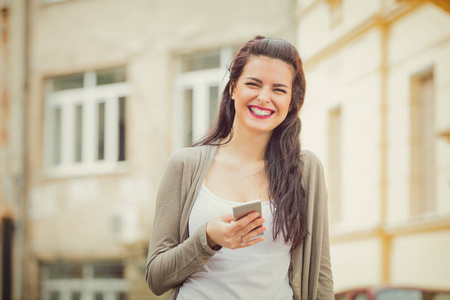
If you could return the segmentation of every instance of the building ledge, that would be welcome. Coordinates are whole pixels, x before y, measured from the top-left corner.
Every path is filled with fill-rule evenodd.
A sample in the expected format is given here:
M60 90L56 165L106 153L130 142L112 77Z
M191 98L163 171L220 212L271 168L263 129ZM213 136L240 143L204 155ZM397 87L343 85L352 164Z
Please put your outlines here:
M450 214L437 214L431 213L418 216L415 216L403 221L397 222L386 222L380 225L377 225L370 227L353 230L348 227L331 227L330 241L333 243L340 243L375 238L390 238L404 235L425 233L430 232L434 232L444 230L450 230Z
M450 230L450 214L443 215L433 214L433 213L416 216L402 222L396 223L387 223L383 225L383 232L389 236L393 236L422 233L435 231L446 230Z
M450 128L448 128L444 130L439 133L439 137L447 139L448 142L450 142Z
M47 180L60 179L72 178L77 177L96 176L105 175L112 175L128 173L132 170L132 166L129 162L123 161L125 162L119 162L111 163L107 162L103 163L97 163L89 165L71 166L58 167L48 168L41 170L38 174L38 180L43 181Z
M448 13L450 13L450 2L447 0L430 0L430 2L434 4Z

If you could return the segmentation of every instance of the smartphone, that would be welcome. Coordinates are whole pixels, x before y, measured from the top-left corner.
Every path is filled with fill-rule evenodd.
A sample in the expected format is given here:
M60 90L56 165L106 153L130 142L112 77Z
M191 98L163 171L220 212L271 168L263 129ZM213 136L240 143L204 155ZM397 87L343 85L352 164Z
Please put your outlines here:
M234 221L236 221L249 214L253 212L258 212L262 217L262 205L260 200L255 200L253 201L247 202L239 204L233 206L233 215Z
M252 201L239 204L233 206L233 215L234 221L238 221L240 219L253 212L258 212L261 217L262 217L262 205L260 200L256 200ZM264 234L262 233L257 236L261 236Z

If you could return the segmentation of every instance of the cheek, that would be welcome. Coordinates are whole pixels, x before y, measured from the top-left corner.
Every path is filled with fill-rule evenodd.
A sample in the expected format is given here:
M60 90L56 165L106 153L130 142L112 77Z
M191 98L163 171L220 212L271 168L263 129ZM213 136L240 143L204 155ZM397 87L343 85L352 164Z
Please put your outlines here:
M280 113L287 114L290 108L290 98L283 98L285 99L280 99L277 103L278 111L279 109Z
M239 95L241 99L245 101L248 100L256 95L258 93L251 89L244 89L240 91Z

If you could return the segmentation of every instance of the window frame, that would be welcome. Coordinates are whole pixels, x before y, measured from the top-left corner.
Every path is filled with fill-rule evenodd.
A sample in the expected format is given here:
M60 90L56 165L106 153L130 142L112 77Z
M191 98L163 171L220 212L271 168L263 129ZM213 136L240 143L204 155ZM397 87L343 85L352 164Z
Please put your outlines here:
M130 87L127 81L101 85L96 85L96 75L99 70L92 70L81 73L83 78L83 87L58 91L54 91L54 80L60 76L48 78L45 83L44 117L43 161L43 176L52 177L85 175L87 173L106 173L115 172L127 167L127 160L119 161L119 99L125 98L125 107L130 94ZM98 140L98 104L105 102L105 135L104 160L96 160ZM53 160L55 153L55 140L53 136L54 122L53 109L61 107L60 152L60 162L55 164ZM80 104L82 108L81 129L81 162L76 162L76 109Z
M226 77L227 66L230 62L234 51L233 47L223 47L218 50L220 53L220 67L200 70L182 72L183 56L181 55L176 58L177 72L174 81L174 96L173 115L174 119L173 150L177 150L186 146L184 132L184 116L185 112L184 95L184 91L188 89L192 89L192 136L194 141L204 135L210 127L210 122L209 118L210 112L209 88L214 85L218 86L218 106L220 105L221 93L226 84L227 75ZM204 51L205 55L210 55L212 51ZM202 52L194 55L201 56Z
M50 299L53 292L58 292L60 300L69 300L72 292L80 292L81 296L81 299L94 299L95 294L99 292L103 294L105 300L116 300L115 294L124 292L125 296L130 289L130 285L125 276L120 278L96 278L94 272L94 267L96 263L82 263L82 274L81 278L49 278L49 271L42 263L40 267L41 281L41 299L45 300ZM125 268L125 266L122 262L123 267Z
M329 109L327 114L328 124L328 144L327 148L328 176L328 188L329 192L328 195L330 208L329 210L330 224L333 226L339 226L344 221L343 200L342 194L343 190L342 186L343 182L342 156L343 152L343 118L344 108L342 104L339 104Z
M409 114L410 120L409 128L410 132L410 143L409 147L410 163L409 177L410 207L409 214L411 218L432 217L438 213L436 193L436 150L437 136L435 107L436 103L435 88L435 78L434 69L431 67L419 73L412 75L410 81L411 85L410 110ZM430 97L425 99L423 94L425 92L430 92L425 97ZM428 114L425 119L423 114ZM426 172L427 176L423 176Z

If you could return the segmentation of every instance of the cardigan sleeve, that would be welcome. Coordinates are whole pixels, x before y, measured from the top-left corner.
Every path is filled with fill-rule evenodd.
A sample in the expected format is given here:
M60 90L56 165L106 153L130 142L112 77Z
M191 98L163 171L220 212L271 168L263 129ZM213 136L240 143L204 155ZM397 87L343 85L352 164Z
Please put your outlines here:
M322 245L321 258L320 265L318 287L318 299L328 300L335 299L334 294L333 281L330 256L329 236L328 217L328 213L327 204L325 200L325 203L323 213L323 222Z
M176 152L169 160L158 190L155 216L149 249L146 272L146 280L147 284L154 294L160 295L180 284L196 270L207 262L216 252L208 246L206 235L206 224L202 226L189 238L182 242L183 237L180 237L180 224L182 207L181 206L184 201L190 187L191 181L192 167L180 152Z
M318 157L314 154L310 153L312 157L311 162L314 166L314 171L313 178L315 192L313 193L315 197L314 201L318 210L317 218L318 217L316 225L321 228L321 234L319 270L317 288L317 300L328 300L335 299L334 294L333 281L330 256L329 232L328 217L328 198L323 167Z

